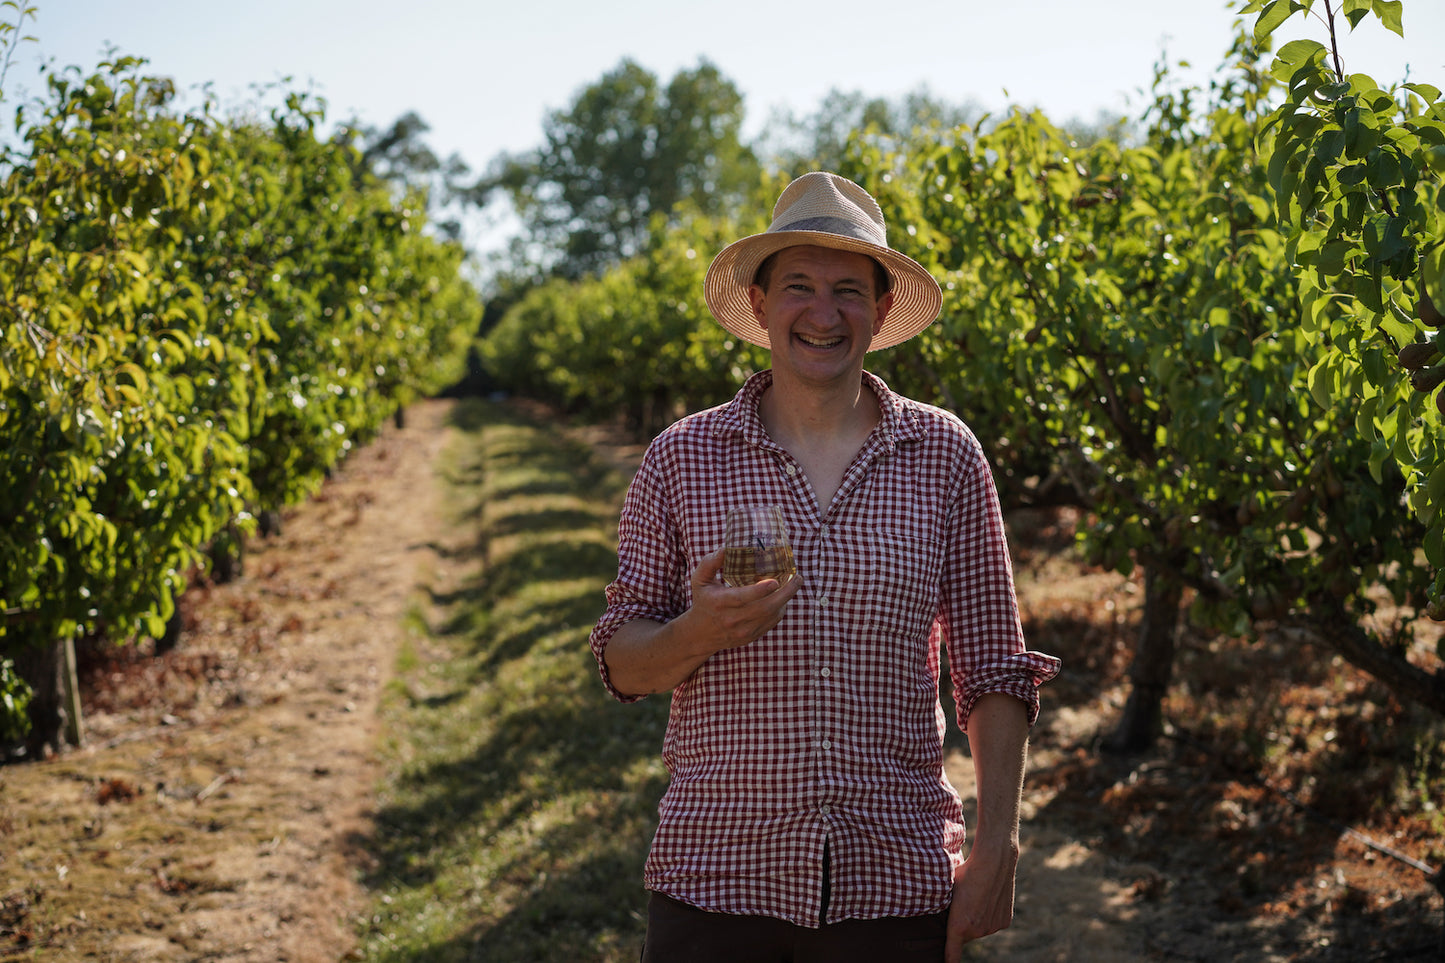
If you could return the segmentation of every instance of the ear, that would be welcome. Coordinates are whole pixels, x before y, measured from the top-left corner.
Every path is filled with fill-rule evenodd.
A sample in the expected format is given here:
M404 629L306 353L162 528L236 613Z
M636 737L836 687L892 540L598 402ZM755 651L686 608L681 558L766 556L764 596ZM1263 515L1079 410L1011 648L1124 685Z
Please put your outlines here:
M888 313L890 312L895 300L894 292L890 290L876 300L876 315L875 322L873 326L872 334L876 336L880 330Z
M756 284L750 284L747 292L754 316L760 327L766 329L765 301L766 295L762 288Z

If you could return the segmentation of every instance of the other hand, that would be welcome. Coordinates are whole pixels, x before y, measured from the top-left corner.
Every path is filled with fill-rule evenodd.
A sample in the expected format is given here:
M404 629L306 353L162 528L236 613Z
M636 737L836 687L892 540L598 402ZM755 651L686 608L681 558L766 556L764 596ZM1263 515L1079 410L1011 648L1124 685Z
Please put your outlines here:
M949 913L945 957L946 963L957 963L961 960L964 944L1010 927L1013 918L1018 850L1009 848L987 849L976 842L967 859L955 872L953 896Z

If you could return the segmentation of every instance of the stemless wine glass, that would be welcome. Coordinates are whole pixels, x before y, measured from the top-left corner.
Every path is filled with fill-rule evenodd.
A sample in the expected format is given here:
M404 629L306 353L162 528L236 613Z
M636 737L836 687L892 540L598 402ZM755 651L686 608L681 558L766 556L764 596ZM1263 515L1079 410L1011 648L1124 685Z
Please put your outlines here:
M730 509L727 516L722 577L725 583L736 588L770 578L784 581L795 572L795 563L781 507L771 505Z

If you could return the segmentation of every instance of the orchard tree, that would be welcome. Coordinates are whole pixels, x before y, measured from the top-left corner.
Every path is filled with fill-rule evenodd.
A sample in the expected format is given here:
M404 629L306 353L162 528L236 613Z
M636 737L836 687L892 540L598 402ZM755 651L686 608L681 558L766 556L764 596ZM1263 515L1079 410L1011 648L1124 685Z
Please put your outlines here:
M358 149L356 169L357 175L368 174L390 182L403 191L419 192L426 197L429 210L435 219L431 227L451 240L460 240L463 230L460 218L470 184L471 170L458 154L441 159L424 140L431 127L417 112L408 111L386 128L359 127L354 133Z
M1440 188L1445 169L1445 101L1436 85L1408 82L1388 91L1366 74L1345 72L1341 49L1342 20L1352 28L1372 15L1393 32L1404 36L1403 3L1390 0L1250 0L1241 12L1257 14L1254 31L1257 41L1269 39L1297 15L1319 18L1327 29L1328 45L1309 39L1295 39L1281 46L1271 70L1288 89L1262 142L1298 288L1304 323L1319 351L1308 381L1311 395L1322 408L1347 407L1356 412L1356 426L1372 443L1367 465L1378 481L1391 471L1403 476L1410 507L1427 530L1419 546L1434 575L1428 614L1445 619L1445 411L1445 362L1441 339L1445 295L1445 197Z
M860 135L881 137L900 145L912 142L934 146L976 123L984 112L971 101L956 105L939 100L924 86L894 101L868 96L860 91L829 90L812 113L801 116L787 109L777 109L764 137L769 166L795 176L810 170L841 171L850 164L850 143Z
M1088 509L1082 539L1095 558L1120 571L1144 569L1146 604L1133 670L1134 693L1113 743L1123 749L1143 747L1160 731L1161 711L1184 613L1201 629L1323 642L1412 701L1445 713L1440 677L1412 660L1411 617L1422 602L1427 580L1414 560L1424 529L1401 505L1404 480L1392 462L1372 466L1352 405L1319 406L1311 398L1309 378L1315 357L1285 258L1286 242L1256 140L1270 109L1270 81L1241 42L1238 69L1216 85L1207 106L1194 96L1161 96L1143 145L1126 149L1107 141L1082 147L1037 115L1017 113L987 132L926 154L861 156L857 163L883 204L916 228L897 243L932 270L946 288L943 318L919 340L912 365L895 364L970 420L997 461L1002 488L1062 486ZM1381 590L1403 614L1385 624L1375 621Z
M672 221L677 204L686 201L705 216L729 211L759 183L759 164L739 135L745 112L742 97L732 82L705 60L693 69L680 71L666 85L632 60L626 60L580 93L569 108L551 113L544 125L544 145L526 154L499 157L471 192L472 199L485 204L500 190L511 200L534 245L527 259L538 262L513 267L570 278L591 274L640 253L645 248L654 215Z
M77 640L163 638L178 592L250 524L254 509L278 509L314 490L330 467L401 405L454 379L482 312L474 290L460 277L463 251L425 231L424 202L366 173L349 138L322 140L315 135L324 117L309 99L295 93L271 110L270 120L228 121L205 108L179 113L171 81L141 75L143 61L123 56L87 76L74 67L47 79L49 97L17 113L23 147L0 149L0 301L13 321L0 330L0 603L0 739L10 740L31 724L27 749L58 742L61 717L70 723L69 741L81 741L73 684L63 710L57 693Z

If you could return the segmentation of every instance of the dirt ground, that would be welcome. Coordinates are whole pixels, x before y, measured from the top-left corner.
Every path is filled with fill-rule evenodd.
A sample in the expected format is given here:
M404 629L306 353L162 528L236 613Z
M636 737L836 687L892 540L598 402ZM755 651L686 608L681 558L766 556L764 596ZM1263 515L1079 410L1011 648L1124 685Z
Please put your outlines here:
M51 760L0 768L0 959L84 960L342 961L354 955L356 919L368 903L359 883L376 783L377 707L417 595L449 539L434 472L447 438L447 401L414 405L406 429L392 429L351 457L314 500L287 514L281 535L251 543L241 580L187 593L184 644L162 658L135 647L87 662L87 744ZM1075 681L1054 684L1033 741L1015 928L972 949L968 958L1031 961L1231 960L1286 961L1438 959L1442 905L1419 869L1361 843L1351 830L1385 841L1420 862L1438 852L1422 827L1377 812L1353 827L1319 818L1231 764L1232 755L1179 731L1146 759L1103 759L1093 746L1119 710L1139 586L1062 560L1060 532L1040 531L1036 519L1021 540L1033 546L1020 571L1020 592L1036 647L1063 655ZM1272 697L1315 717L1369 683L1338 667L1325 681ZM972 786L971 764L955 749L948 770L966 796ZM1198 699L1170 707L1179 714L1200 710Z
M28 945L43 947L39 958L104 960L333 961L344 959L354 942L353 915L364 909L355 843L368 831L372 790L380 776L375 755L378 697L394 662L408 604L439 531L433 470L444 441L447 404L433 401L410 409L406 430L391 429L349 459L313 500L287 515L282 535L250 544L242 578L227 585L194 589L184 598L184 642L162 660L135 648L83 666L88 694L86 747L49 760L0 770L0 960L23 956ZM32 910L42 903L66 907L59 931L35 932ZM136 692L162 693L162 701L133 705ZM59 837L74 841L61 852L44 843Z

